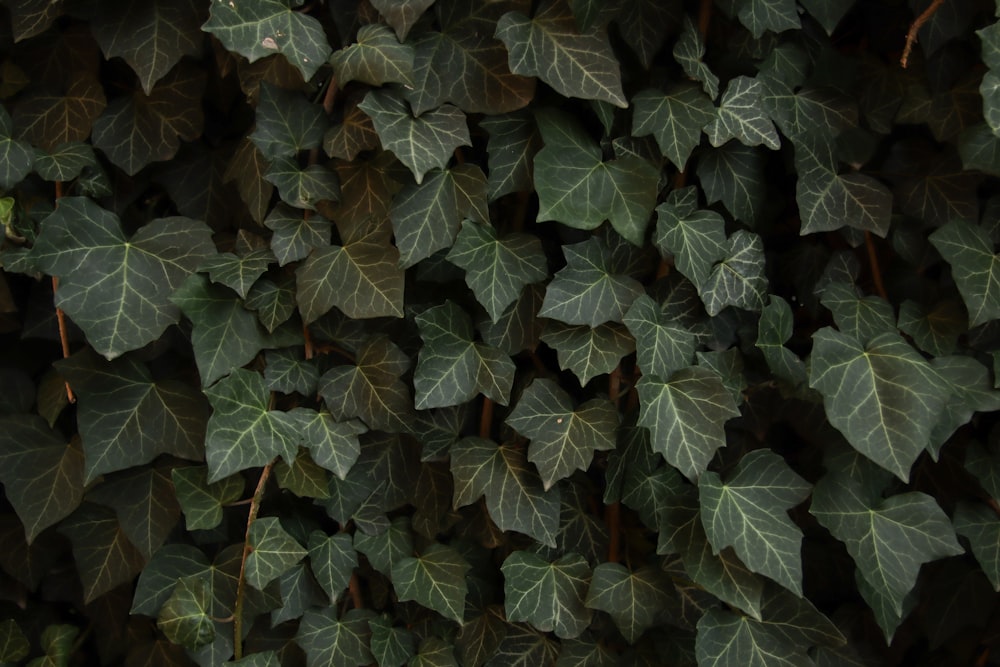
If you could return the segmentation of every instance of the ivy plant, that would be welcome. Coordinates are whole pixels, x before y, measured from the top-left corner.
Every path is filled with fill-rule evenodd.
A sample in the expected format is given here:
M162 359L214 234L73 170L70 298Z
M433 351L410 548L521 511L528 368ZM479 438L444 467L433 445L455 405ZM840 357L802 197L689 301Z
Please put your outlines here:
M663 665L702 667L997 664L1000 616L1000 5L983 0L0 0L0 483L0 664L452 667Z

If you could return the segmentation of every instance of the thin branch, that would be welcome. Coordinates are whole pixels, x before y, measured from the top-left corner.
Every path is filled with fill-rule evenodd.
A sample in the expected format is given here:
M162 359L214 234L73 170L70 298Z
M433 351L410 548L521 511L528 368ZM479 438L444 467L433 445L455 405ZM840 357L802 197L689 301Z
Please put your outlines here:
M265 465L261 473L253 496L251 500L246 527L244 546L242 556L233 616L234 628L234 656L238 661L242 656L242 616L246 585L245 571L247 559L252 550L250 544L250 530L257 517L268 479L277 458Z
M65 315L62 309L56 307L55 311L63 358L68 358L70 355L70 350L68 336L68 332ZM63 196L62 181L55 181L55 185L54 196L58 206L58 200ZM64 381L67 398L70 403L76 403L76 398L68 381ZM54 276L51 278L52 284L53 298L54 300L58 289L58 278Z
M945 0L932 0L931 4L912 22L906 36L905 46L900 61L901 66L905 69L908 65L908 61L913 47L916 42L918 33L923 26L943 4Z
M713 5L713 0L701 0L698 21L698 29L703 41L706 39L709 29Z
M351 597L352 604L355 609L363 609L364 607L362 594L360 588L360 582L356 572L353 572L349 581L349 593Z
M493 401L487 397L484 396L481 416L479 434L481 438L489 439L492 430L493 410Z
M883 282L877 254L873 238L869 231L865 231L865 242L868 254L871 272L876 291L880 297L888 301L887 293Z

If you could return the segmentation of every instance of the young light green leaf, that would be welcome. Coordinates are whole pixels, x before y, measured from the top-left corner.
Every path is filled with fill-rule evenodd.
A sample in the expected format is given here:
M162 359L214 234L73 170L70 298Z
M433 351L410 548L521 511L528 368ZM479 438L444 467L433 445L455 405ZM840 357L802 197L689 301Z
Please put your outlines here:
M370 610L358 609L348 610L339 621L336 608L329 607L322 609L305 611L294 639L306 654L306 663L308 667L317 667L333 665L348 667L360 667L371 664L373 657L369 648L370 635L369 622L373 614Z
M343 88L348 82L356 80L375 86L393 82L411 86L414 60L414 48L409 44L401 44L388 27L375 23L362 26L357 33L356 42L333 53L330 59L336 78L337 85Z
M307 555L307 551L290 535L285 531L277 517L263 517L255 520L248 531L247 538L251 551L246 560L246 582L262 591L267 584L291 568Z
M110 359L154 341L179 318L179 310L170 301L170 296L199 264L214 253L210 230L204 223L181 217L159 218L142 227L130 238L126 238L116 215L100 207L88 198L66 197L60 199L56 210L41 223L41 231L31 253L39 270L61 279L56 295L56 306L62 308L85 333L89 342L99 352Z
M5 415L0 418L0 479L6 490L6 494L23 526L27 543L31 544L41 531L71 514L82 502L84 487L84 456L77 442L67 443L62 435L51 429L41 416L26 415Z
M240 500L244 489L244 480L238 476L230 476L213 483L208 483L208 470L206 466L189 466L171 470L172 480L178 502L185 516L187 531L213 529L222 521L224 505Z
M422 182L426 173L435 167L445 169L456 147L472 145L464 113L453 105L445 104L418 117L413 116L406 101L390 90L371 90L358 107L371 118L384 148L394 153L401 162L409 168L418 184Z
M466 282L495 324L511 304L516 301L523 288L529 284L541 281L548 277L547 261L539 239L532 235L517 233L499 238L494 227L465 220L446 259L466 271Z
M705 131L712 145L718 147L735 138L748 147L758 146L762 144L773 150L780 148L780 140L771 120L764 111L761 98L764 92L764 88L760 81L744 76L738 76L729 82L718 107L715 119L705 125Z
M405 187L393 200L390 213L396 245L399 249L401 268L407 268L443 249L451 247L455 241L462 221L467 218L484 224L489 221L486 192L486 179L479 167L468 164L460 164L451 169L435 170L422 184Z
M973 554L995 590L1000 592L1000 521L990 507L982 503L961 502L957 506L953 518L954 528L957 533L968 539Z
M556 321L548 322L541 338L545 343L557 351L560 368L573 372L582 384L586 384L595 376L612 372L624 356L636 350L636 341L624 326L613 323L603 324L593 328L587 325L577 326L569 326Z
M201 28L218 38L227 49L238 53L252 62L279 52L301 71L303 78L308 81L327 60L332 50L327 40L322 26L317 19L304 12L294 10L301 3L297 0L258 0L252 3L234 2L230 3L220 0L211 4L211 16Z
M591 568L582 556L571 553L551 562L527 551L517 551L508 556L501 568L504 578L504 594L507 619L511 622L526 621L542 632L553 632L563 640L580 636L590 623L592 612L584 605L591 578Z
M643 293L641 285L631 277L615 273L611 249L597 237L591 237L584 242L563 246L567 265L557 273L547 287L544 301L538 315L552 318L569 325L585 324L594 328L606 322L621 322L633 301Z
M765 263L763 241L759 235L741 229L733 233L728 240L726 255L712 269L705 282L699 285L699 292L709 316L715 316L728 306L733 306L747 310L760 311L763 307L768 281L764 273Z
M657 207L657 224L653 239L654 243L663 256L673 256L677 269L697 287L706 283L715 264L726 257L728 246L725 233L725 222L719 213L709 210L687 211L682 207L669 200Z
M716 150L707 152L698 159L696 172L709 205L721 201L729 212L737 219L752 225L760 214L767 198L767 182L764 176L765 155L761 149L748 147L738 142L730 142Z
M813 663L804 650L789 644L771 632L769 628L748 617L738 615L732 612L717 608L708 610L697 623L696 652L699 666L710 667L812 667Z
M927 362L895 333L880 334L865 345L853 338L828 327L814 333L810 372L810 386L822 393L828 418L855 449L904 480L908 479L911 465L930 440L930 431L948 394L945 388L935 381Z
M802 595L801 530L787 517L787 511L804 500L809 495L810 485L791 469L783 459L768 449L752 451L741 459L734 472L724 483L716 472L707 471L699 478L700 514L706 534L715 549L731 546L749 569L769 577L797 594Z
M952 275L969 311L969 325L975 326L1000 317L1000 260L993 251L993 243L985 231L963 220L952 220L931 234L929 240L951 266Z
M458 551L448 545L436 543L426 549L420 556L403 558L393 565L391 579L400 601L412 600L423 606L433 609L445 617L462 623L464 617L465 599L468 593L466 573L472 568Z
M514 377L514 365L509 356L490 346L473 341L473 327L468 315L455 303L448 301L423 312L415 318L424 344L419 354L414 376L415 406L419 409L460 405L480 393L503 405L507 404Z
M595 567L586 596L585 604L589 608L603 611L609 614L617 627L627 641L634 644L644 632L655 624L657 610L661 609L667 602L671 585L665 574L657 568L648 566L632 571L617 563L606 562Z
M479 124L489 135L487 147L489 172L488 177L489 199L492 201L506 194L514 192L527 192L533 189L533 158L542 145L530 116L522 112L486 117Z
M710 99L693 83L685 82L671 87L666 93L651 89L643 90L632 98L634 108L632 122L632 135L637 136L653 135L661 151L679 170L683 170L691 153L700 141L703 127L715 118L715 109Z
M622 108L629 106L622 90L619 67L604 29L598 26L584 33L578 31L575 19L567 6L559 3L548 3L532 19L517 11L506 13L498 22L495 34L507 47L511 72L526 76L537 76L558 92L568 97L603 100Z
M262 81L255 118L257 124L249 137L265 159L270 160L280 157L294 157L298 152L319 146L322 141L325 130L325 117L321 106L311 103L300 93L280 88ZM264 0L270 2L275 0Z
M592 399L574 409L570 396L553 381L539 377L523 391L519 400L505 422L530 440L528 459L539 469L546 491L559 480L569 477L575 470L585 470L589 468L594 452L614 449L619 415L612 404L604 399Z
M499 446L491 440L475 437L465 437L451 447L451 470L455 481L454 492L454 504L456 508L470 504L484 494L489 515L501 530L514 530L527 534L542 543L554 547L558 527L560 508L560 494L558 486L546 491L537 473L526 459L524 451L512 446Z
M260 373L238 368L230 375L204 391L213 407L213 413L209 419L205 443L207 461L210 473L208 482L214 482L248 468L263 466L280 454L287 461L294 461L300 436L300 421L293 414L268 409L269 393Z
M560 112L546 110L536 114L536 120L545 146L536 155L534 161L534 178L539 200L538 222L554 220L578 229L595 229L608 219L617 232L637 246L641 246L652 209L655 205L658 188L659 174L656 166L641 158L632 155L604 162L601 149L574 120Z
M694 23L689 17L685 16L683 22L683 28L680 36L674 46L672 52L673 57L682 67L685 74L693 80L701 82L703 90L712 101L719 96L719 79L702 60L706 51L703 40Z
M189 649L196 649L212 642L215 637L215 623L211 613L211 594L204 577L199 575L194 575L179 579L170 596L161 608L157 620L157 625L167 638L174 643Z
M72 544L73 554L83 587L84 600L88 603L122 584L132 581L143 568L145 561L142 555L131 543L121 527L113 511L107 508L87 503L60 525L59 531L68 537Z

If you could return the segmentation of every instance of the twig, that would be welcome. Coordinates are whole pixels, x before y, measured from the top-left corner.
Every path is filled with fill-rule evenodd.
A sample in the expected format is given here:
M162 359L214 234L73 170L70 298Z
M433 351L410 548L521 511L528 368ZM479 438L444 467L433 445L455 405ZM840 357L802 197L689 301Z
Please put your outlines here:
M70 357L70 352L68 336L68 332L64 311L60 308L56 307L55 309L62 352L64 359ZM58 200L63 197L62 181L55 181L55 192L54 197L58 206ZM67 398L69 403L75 403L76 399L68 381L64 381ZM56 293L58 289L58 278L53 275L52 280L53 299L55 299Z
M250 504L239 576L233 616L234 628L234 656L238 661L242 656L242 615L246 584L245 571L247 559L252 550L250 543L250 530L256 519L270 473L277 459L274 459L263 468Z
M360 582L356 572L353 572L349 581L349 592L354 609L363 609L364 607L362 594L360 588Z
M906 36L906 40L903 52L899 62L904 69L908 67L908 61L913 47L916 42L918 32L927 22L940 7L944 2L944 0L932 0L931 4L912 22Z
M887 293L883 282L876 250L872 236L869 231L865 231L865 241L868 254L871 272L876 291L880 297L888 301Z
M713 0L702 0L700 5L698 21L698 29L703 41L705 41L709 29L713 4Z
M479 432L481 438L488 439L490 438L492 428L493 410L493 401L484 395Z

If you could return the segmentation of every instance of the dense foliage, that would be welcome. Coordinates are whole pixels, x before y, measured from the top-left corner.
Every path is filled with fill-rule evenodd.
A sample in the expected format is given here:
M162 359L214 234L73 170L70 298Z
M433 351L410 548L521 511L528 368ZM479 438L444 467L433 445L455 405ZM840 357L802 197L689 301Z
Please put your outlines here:
M6 232L0 257L0 663L165 665L596 666L987 665L1000 630L1000 430L1000 189L1000 10L987 0L310 0L0 0L0 213Z

